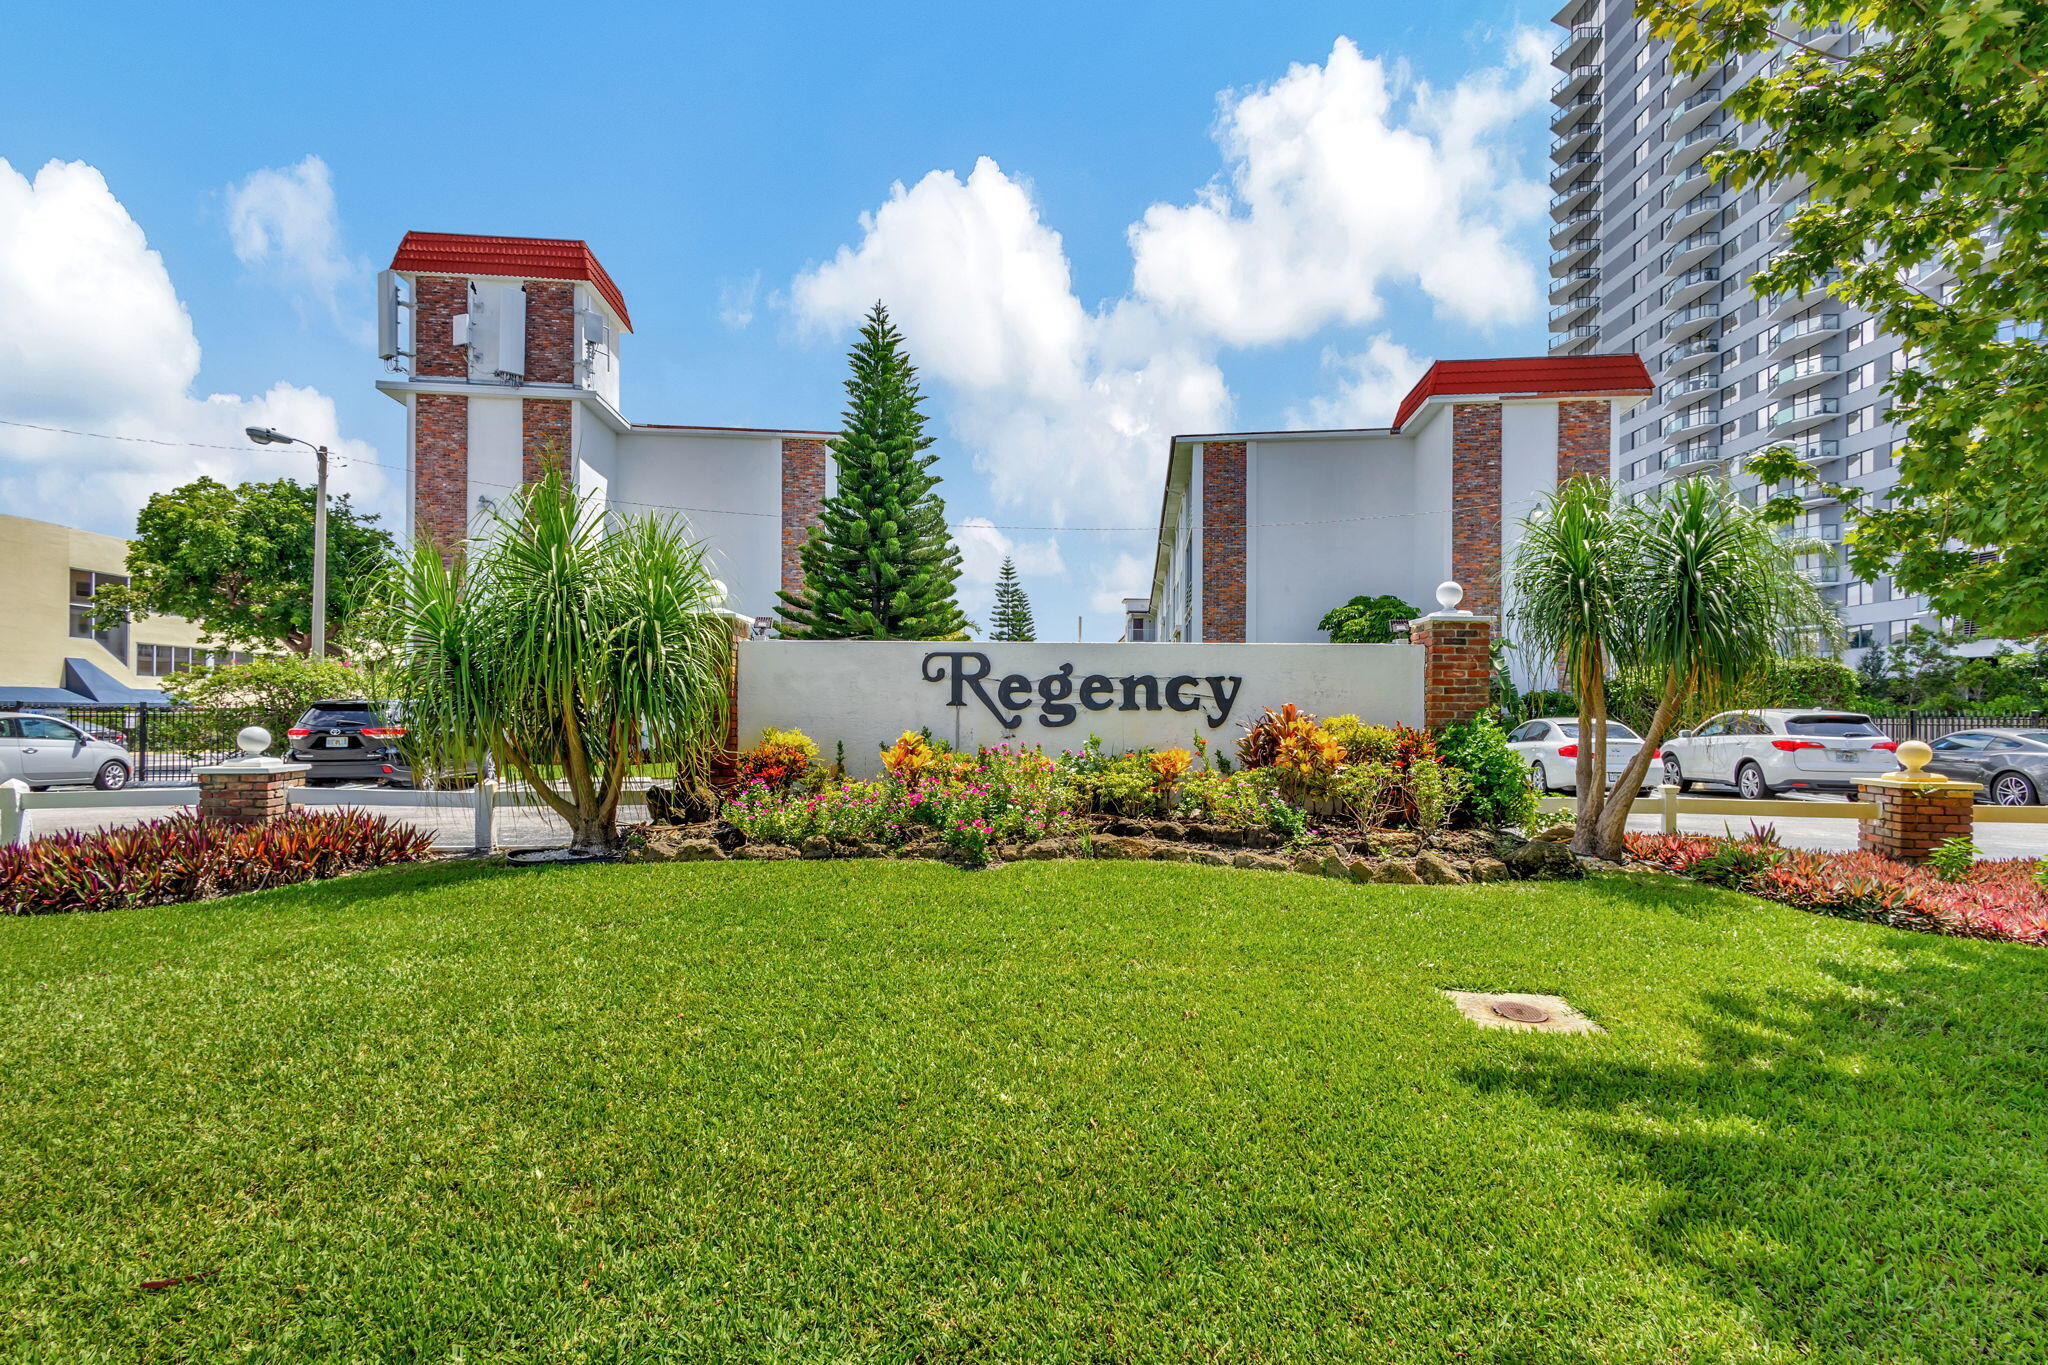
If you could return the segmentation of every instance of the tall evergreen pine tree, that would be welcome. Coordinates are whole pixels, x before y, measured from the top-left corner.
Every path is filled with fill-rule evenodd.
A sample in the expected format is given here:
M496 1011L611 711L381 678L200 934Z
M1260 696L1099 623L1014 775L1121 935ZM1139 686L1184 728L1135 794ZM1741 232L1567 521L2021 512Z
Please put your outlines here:
M948 534L943 501L934 493L939 479L928 471L937 457L922 454L933 442L924 432L915 370L902 350L902 338L879 301L865 320L849 358L852 374L845 386L849 401L842 434L830 443L837 472L837 491L822 504L820 520L799 552L805 580L801 591L780 593L784 636L811 639L941 639L960 636L968 624L957 606L955 586L961 560Z
M1029 600L1018 579L1012 558L1006 556L1002 562L996 586L991 639L1000 642L1035 642L1035 625Z

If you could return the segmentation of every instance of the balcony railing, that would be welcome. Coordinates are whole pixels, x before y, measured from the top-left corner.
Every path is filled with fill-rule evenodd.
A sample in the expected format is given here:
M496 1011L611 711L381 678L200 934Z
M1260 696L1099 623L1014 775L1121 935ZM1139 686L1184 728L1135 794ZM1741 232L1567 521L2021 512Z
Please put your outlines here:
M1552 252L1549 258L1549 264L1554 271L1590 253L1597 252L1599 244L1594 238L1588 236L1575 239L1559 249Z
M1553 65L1568 65L1575 57L1584 55L1602 39L1602 26L1597 24L1583 24L1572 27L1562 41L1557 44L1551 55Z
M1809 337L1839 330L1841 323L1839 314L1812 314L1786 322L1773 331L1770 342L1774 348Z
M1599 333L1598 326L1588 324L1552 332L1552 348L1579 346L1597 340Z
M1598 187L1597 181L1589 178L1574 183L1551 197L1550 210L1554 217L1558 216L1570 210L1596 191Z
M1770 382L1774 388L1839 373L1841 366L1841 357L1829 356L1810 356L1779 367L1772 372Z
M1666 451L1661 466L1664 471L1718 460L1721 456L1721 446L1716 442L1690 441Z
M1703 393L1718 392L1721 386L1721 376L1717 373L1696 375L1664 383L1659 392L1661 401L1668 403Z
M1550 286L1550 298L1553 303L1561 302L1564 297L1584 286L1599 282L1602 273L1595 267L1582 267L1562 272L1552 278Z
M1721 210L1723 201L1721 195L1702 195L1685 203L1663 219L1662 230L1666 238L1675 235L1687 235L1713 215Z
M1562 105L1576 92L1599 79L1602 69L1599 63L1588 63L1574 67L1554 85L1551 96L1553 103Z
M1693 232L1664 252L1660 262L1662 269L1669 270L1680 261L1697 253L1710 251L1720 246L1722 239L1720 231L1710 229Z
M1561 324L1598 309L1598 295L1589 292L1574 297L1562 305L1549 311L1548 318L1552 330L1558 330Z
M1554 133L1569 124L1600 108L1602 104L1602 96L1598 87L1589 87L1570 99L1563 102L1553 115L1551 126Z
M1553 165L1549 178L1553 185L1573 174L1587 171L1601 164L1602 156L1598 149L1592 149Z
M1683 297L1694 296L1703 288L1719 281L1722 272L1716 267L1707 266L1691 270L1668 284L1661 293L1661 301L1668 305Z
M1666 319L1663 330L1666 336L1675 336L1692 331L1719 318L1721 311L1719 301L1714 301L1676 312Z
M1551 145L1551 152L1554 157L1567 151L1586 137L1597 134L1600 130L1600 124L1594 120L1582 120L1555 136Z
M1771 415L1770 422L1773 429L1800 423L1807 423L1827 419L1840 413L1840 401L1833 397L1817 397L1780 405Z
M1788 449L1794 458L1809 464L1839 458L1839 441L1829 438L1783 443L1782 448Z
M1551 240L1555 243L1577 232L1581 227L1599 223L1602 217L1597 209L1587 208L1573 211L1553 223L1550 234Z
M1719 408L1699 407L1675 414L1666 419L1662 427L1663 434L1667 436L1690 430L1699 430L1721 424Z
M1705 337L1682 343L1667 350L1662 357L1661 368L1669 369L1675 366L1717 355L1720 349L1719 339L1711 337Z

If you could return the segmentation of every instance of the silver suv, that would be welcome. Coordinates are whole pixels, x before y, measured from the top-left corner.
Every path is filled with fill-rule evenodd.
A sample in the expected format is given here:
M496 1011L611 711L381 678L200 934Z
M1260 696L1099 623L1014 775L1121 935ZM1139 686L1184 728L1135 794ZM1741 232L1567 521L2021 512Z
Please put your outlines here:
M127 785L134 771L134 760L125 746L53 717L27 712L0 713L0 781L19 780L38 792L54 785L90 784L102 790L119 790Z
M1855 782L1898 769L1896 746L1865 714L1808 709L1737 710L1713 717L1696 730L1682 731L1663 745L1664 781L1685 791L1700 783L1731 785L1746 799L1766 799L1782 791L1809 791L1854 794Z

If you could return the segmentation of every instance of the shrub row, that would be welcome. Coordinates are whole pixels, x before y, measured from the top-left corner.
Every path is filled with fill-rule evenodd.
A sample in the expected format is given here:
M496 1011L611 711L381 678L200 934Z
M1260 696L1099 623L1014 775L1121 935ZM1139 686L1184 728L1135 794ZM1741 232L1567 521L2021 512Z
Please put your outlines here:
M1626 836L1627 850L1637 859L1675 873L1809 911L1961 936L2048 945L2048 887L2043 881L2045 864L2031 860L1982 861L1950 874L1865 853L1833 853L1783 848L1769 839L1632 833Z
M423 859L431 851L431 837L411 827L376 816L340 810L290 813L262 825L238 826L203 820L188 812L129 828L42 837L25 846L0 849L0 910L13 914L96 911L184 902L337 876L348 872Z

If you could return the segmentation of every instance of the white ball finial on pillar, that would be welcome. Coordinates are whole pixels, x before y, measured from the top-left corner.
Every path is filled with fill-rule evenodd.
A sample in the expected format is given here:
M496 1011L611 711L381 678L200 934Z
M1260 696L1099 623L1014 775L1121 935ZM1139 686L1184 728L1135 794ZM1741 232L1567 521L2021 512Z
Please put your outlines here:
M1439 609L1429 614L1429 618L1467 617L1472 614L1461 609L1459 605L1463 601L1464 591L1462 585L1455 581L1444 581L1436 590L1435 596L1439 604Z
M239 731L236 737L237 746L246 758L257 758L264 754L271 745L273 737L268 730L260 726L248 726Z

